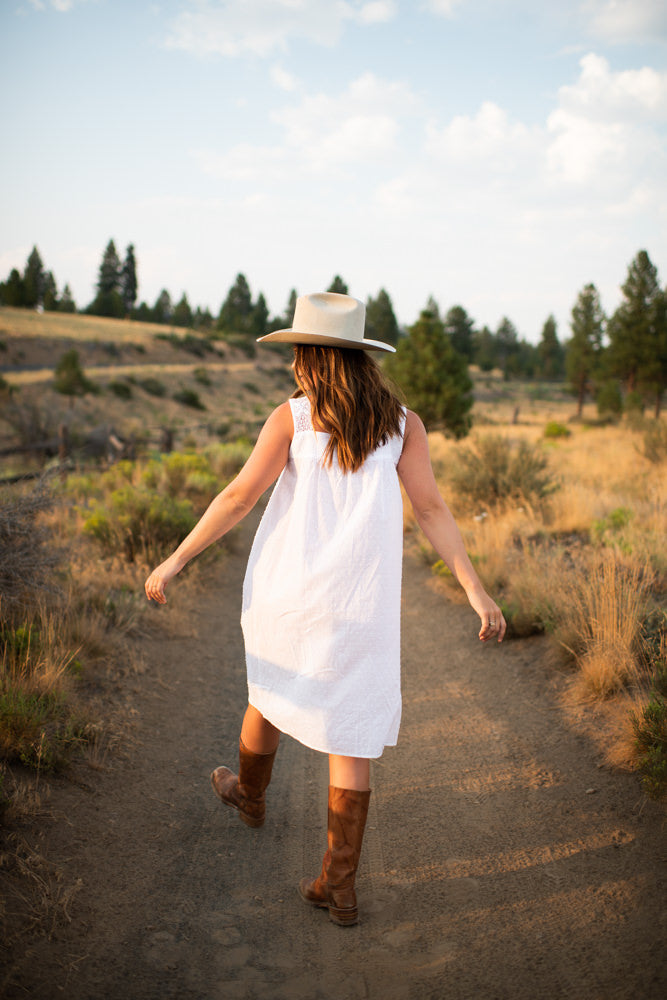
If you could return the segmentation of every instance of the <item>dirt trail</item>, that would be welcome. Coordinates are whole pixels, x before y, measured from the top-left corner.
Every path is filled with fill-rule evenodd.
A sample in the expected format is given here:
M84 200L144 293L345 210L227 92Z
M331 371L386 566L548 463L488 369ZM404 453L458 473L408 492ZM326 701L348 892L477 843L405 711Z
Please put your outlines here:
M213 765L235 762L238 731L246 695L240 620L240 587L252 524L219 569L220 585L203 597L186 635L144 641L149 669L133 681L137 748L93 780L89 792L59 781L52 802L59 821L50 835L49 854L66 879L84 882L71 909L72 921L16 958L5 996L78 1000L331 1000L533 1000L557 998L658 1000L667 994L664 812L650 804L640 810L636 780L601 769L591 744L568 728L556 703L558 684L541 663L542 642L536 640L481 647L471 611L448 603L428 586L428 568L408 555L405 560L403 636L404 718L399 744L372 767L373 794L357 890L363 920L356 928L340 929L299 900L295 887L302 874L317 873L325 841L326 761L285 737L275 766L265 828L253 832L215 798L207 781Z

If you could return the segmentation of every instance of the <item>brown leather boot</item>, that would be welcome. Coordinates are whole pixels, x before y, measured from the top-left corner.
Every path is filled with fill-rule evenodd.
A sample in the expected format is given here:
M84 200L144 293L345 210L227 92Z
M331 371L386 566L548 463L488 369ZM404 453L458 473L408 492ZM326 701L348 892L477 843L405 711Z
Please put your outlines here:
M265 818L265 791L270 782L273 765L277 749L267 754L258 754L248 750L239 739L239 774L235 775L229 768L222 766L215 769L211 775L211 782L216 793L224 803L238 810L240 819L249 826L256 828L263 825Z
M332 921L341 926L352 925L358 923L358 912L354 884L360 856L370 797L370 791L340 789L330 786L328 805L328 849L324 856L321 874L315 880L303 879L298 887L302 898L313 905L328 908L329 916Z

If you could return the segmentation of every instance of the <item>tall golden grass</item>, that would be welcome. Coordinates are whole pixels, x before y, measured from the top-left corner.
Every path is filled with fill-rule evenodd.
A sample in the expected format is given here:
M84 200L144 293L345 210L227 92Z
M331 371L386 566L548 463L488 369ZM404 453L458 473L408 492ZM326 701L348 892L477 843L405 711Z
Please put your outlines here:
M642 425L594 426L569 423L570 436L545 441L541 411L538 419L521 424L497 423L491 428L509 450L525 440L548 456L548 468L556 489L541 499L511 498L486 510L473 508L456 472L459 450L468 446L431 434L431 449L441 491L457 516L466 544L484 583L501 600L512 636L546 631L573 669L569 693L572 698L626 706L614 745L607 748L610 761L633 759L634 736L627 722L627 706L637 712L649 702L651 680L664 661L667 620L667 453L662 461L649 461L642 446Z

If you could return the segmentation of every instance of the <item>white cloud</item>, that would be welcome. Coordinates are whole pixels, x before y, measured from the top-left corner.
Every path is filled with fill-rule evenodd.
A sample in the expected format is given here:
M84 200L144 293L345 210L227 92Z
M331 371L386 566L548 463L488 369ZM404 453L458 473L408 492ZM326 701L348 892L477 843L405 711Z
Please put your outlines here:
M613 42L650 41L660 37L667 38L667 4L662 0L585 0L583 7L584 15L588 18L592 31L606 40Z
M356 19L363 24L385 23L391 20L396 16L397 10L396 3L392 0L371 0L371 2L364 3L356 15Z
M281 66L277 64L271 68L271 77L274 83L282 90L289 92L295 91L299 86L299 82L298 78L286 70Z
M560 108L570 113L602 121L634 121L638 118L653 120L667 120L667 73L661 73L649 67L613 73L606 59L590 52L580 60L581 74L575 84L561 87L558 92Z
M426 151L441 160L456 164L464 164L469 168L480 166L492 173L510 169L517 161L535 148L536 140L534 133L520 122L510 120L508 113L493 102L484 102L475 116L456 116L442 129L438 129L431 123L427 126Z
M244 181L252 181L285 175L286 162L287 158L284 150L278 147L260 147L245 143L237 145L226 153L216 153L205 149L195 150L191 153L205 174L225 180Z
M281 144L273 146L257 146L241 143L222 153L199 149L193 153L203 171L220 179L273 182L315 173L323 177L336 173L343 167L383 161L396 151L402 120L419 106L416 98L404 83L380 79L369 72L350 83L345 91L335 96L323 94L305 95L298 101L273 112L271 118L282 130Z
M388 154L394 147L399 129L399 118L415 107L416 101L409 89L402 83L383 80L369 72L352 82L343 94L333 97L322 94L304 97L299 105L284 108L273 114L273 120L286 128L286 143L313 164L321 165L363 162Z
M57 11L63 13L67 12L73 8L78 3L83 3L88 1L86 0L50 0L50 6ZM47 9L48 4L43 0L29 0L30 5L36 10L41 11Z
M396 13L395 0L371 0L365 3L358 0L188 0L188 9L182 10L173 21L166 42L167 47L181 49L198 54L216 53L229 57L250 53L260 56L267 56L276 50L285 51L292 38L305 38L319 45L333 47L339 40L346 22L352 21L363 24L374 24L392 19Z
M423 7L435 14L449 18L453 16L455 8L461 4L464 0L426 0Z
M590 53L580 61L581 73L575 84L560 88L558 106L548 117L547 128L551 138L548 150L548 167L553 178L576 184L608 185L629 183L631 176L641 177L658 175L666 166L667 152L660 126L667 118L667 75L649 68L613 73L605 59Z

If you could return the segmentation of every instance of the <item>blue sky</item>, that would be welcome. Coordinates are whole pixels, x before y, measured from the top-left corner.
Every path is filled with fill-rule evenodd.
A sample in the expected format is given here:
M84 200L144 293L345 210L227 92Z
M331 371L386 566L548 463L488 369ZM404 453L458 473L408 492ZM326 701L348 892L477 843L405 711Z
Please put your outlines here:
M245 273L254 295L264 292L272 312L282 312L292 286L300 293L324 289L338 272L361 300L385 287L401 323L412 324L431 294L444 310L461 303L479 325L494 327L507 314L527 340L537 341L547 315L555 314L561 339L568 338L570 309L584 283L595 282L608 313L616 307L629 261L645 248L667 283L667 4L662 0L414 0L133 0L4 0L0 5L0 101L3 129L0 163L0 278L21 267L35 242L61 287L67 280L80 307L91 301L102 251L111 237L122 255L129 242L136 246L141 297L152 304L163 287L217 312L238 271Z

